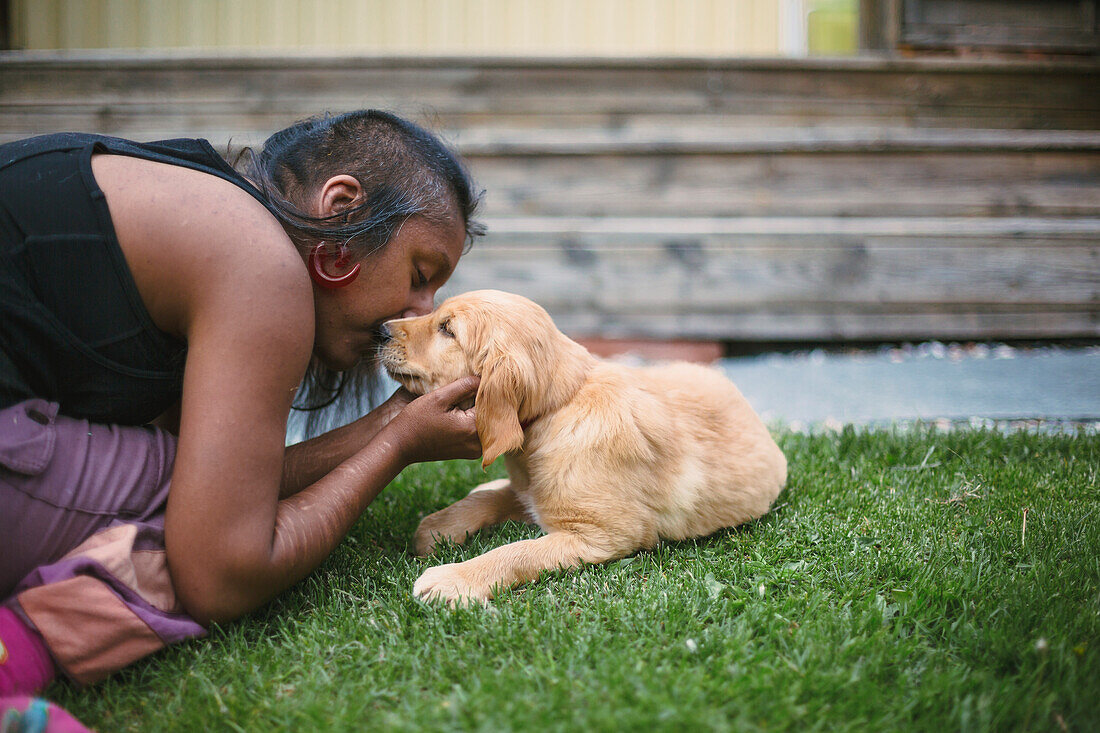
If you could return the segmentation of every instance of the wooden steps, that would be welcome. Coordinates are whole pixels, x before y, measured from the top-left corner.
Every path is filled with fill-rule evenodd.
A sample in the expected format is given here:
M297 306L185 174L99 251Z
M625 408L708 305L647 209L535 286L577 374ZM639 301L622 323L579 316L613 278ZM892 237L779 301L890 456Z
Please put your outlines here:
M143 139L198 135L227 150L260 144L269 132L310 114L372 106L392 109L439 130L462 153L486 195L482 213L491 231L464 259L447 291L493 287L525 293L544 304L567 332L591 337L765 340L1100 338L1100 64L1094 61L1025 62L857 58L836 60L379 58L334 56L310 58L0 54L0 141L56 130L78 129Z
M0 55L0 105L3 135L23 135L51 129L98 129L126 136L202 135L221 140L231 135L253 144L284 124L321 111L380 106L435 123L436 127L458 131L477 126L551 130L635 128L665 131L700 125L764 128L776 125L996 129L1100 130L1100 75L1095 62L994 62L858 58L838 59L532 59L357 57L228 57L175 55L157 58L121 53L76 54L4 53Z
M443 294L487 287L515 290L542 303L571 334L736 340L973 338L973 333L995 329L1000 338L1041 338L1057 322L1063 336L1092 337L1099 326L1096 305L1100 284L1100 219L971 218L697 217L580 218L534 217L489 219L490 235L468 253Z
M968 150L841 152L837 151L668 153L641 152L553 155L531 153L504 155L466 154L472 169L487 190L486 211L494 214L617 216L631 215L812 216L1095 216L1100 214L1100 194L1092 181L1100 181L1100 152L1091 140L1085 149L1044 151Z

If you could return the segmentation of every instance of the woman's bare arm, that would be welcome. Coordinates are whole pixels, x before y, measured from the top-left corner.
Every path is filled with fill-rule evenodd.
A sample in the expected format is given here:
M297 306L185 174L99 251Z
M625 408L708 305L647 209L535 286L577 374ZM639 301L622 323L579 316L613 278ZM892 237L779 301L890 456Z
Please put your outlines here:
M323 477L362 448L371 440L412 400L413 395L400 388L388 400L357 420L313 438L287 447L285 453L282 483L280 497L286 498L295 494Z
M280 343L277 333L253 340L244 332L235 333L236 348L229 352L216 346L216 337L198 332L194 336L185 380L181 433L166 520L166 541L170 568L178 594L190 614L202 623L229 620L254 609L308 574L332 552L373 499L406 465L422 460L476 456L479 452L472 415L452 408L476 393L477 380L467 380L421 398L407 406L349 458L290 497L278 500L284 463L281 442L290 398L282 405L264 403L263 396L282 392L269 386L290 376L277 367L256 368L255 364L277 364L269 350L293 355L294 343ZM247 388L227 383L223 375L237 363L254 365ZM421 451L425 429L441 436L429 455ZM214 330L225 329L221 319ZM222 355L209 360L204 354ZM258 323L254 333L263 334Z
M372 439L415 397L403 389L399 389L385 402L361 418L305 441L288 446L285 451L280 495L280 499L288 498L319 480L361 449ZM163 414L154 420L151 424L178 436L181 406L178 402Z
M168 563L177 594L188 613L201 623L226 621L253 610L312 571L336 546L370 502L409 461L478 454L472 416L446 408L441 396L417 399L343 462L335 451L325 459L340 464L327 475L311 482L315 469L299 481L309 485L282 502L285 430L291 402L312 353L314 328L313 295L303 262L276 221L255 200L233 185L191 170L113 156L96 156L92 167L110 206L119 240L143 299L158 327L188 340L177 453L164 524ZM444 450L424 454L423 431L437 433ZM471 384L457 390L472 393Z
M288 498L319 480L360 450L408 404L414 396L401 388L387 401L359 419L305 441L287 447L284 454L283 471L280 493L280 499ZM152 421L151 425L165 430L178 437L181 405L177 403Z
M303 555L324 559L347 533L354 522L381 490L407 465L424 460L474 457L481 452L475 435L463 439L461 435L463 423L472 424L473 410L459 410L457 406L476 395L477 378L466 378L417 399L384 426L365 446L314 483L279 503L272 554L275 565L294 567L296 557ZM423 447L422 428L426 422L451 422L451 429L441 432L460 437L458 441L444 439L432 446L430 455L417 452ZM295 583L301 576L288 580Z

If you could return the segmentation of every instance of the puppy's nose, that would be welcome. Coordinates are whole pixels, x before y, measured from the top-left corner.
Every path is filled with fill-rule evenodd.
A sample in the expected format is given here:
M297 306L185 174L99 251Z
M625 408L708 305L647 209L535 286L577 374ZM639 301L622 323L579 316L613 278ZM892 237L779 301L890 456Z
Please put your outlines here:
M388 322L382 324L379 330L381 336L384 341L392 340L392 333L389 327Z

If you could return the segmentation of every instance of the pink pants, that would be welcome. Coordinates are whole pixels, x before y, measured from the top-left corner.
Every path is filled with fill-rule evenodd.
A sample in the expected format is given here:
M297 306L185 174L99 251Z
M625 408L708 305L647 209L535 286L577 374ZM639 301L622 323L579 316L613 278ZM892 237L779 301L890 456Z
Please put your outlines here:
M41 635L60 670L80 684L95 682L138 659L175 642L205 634L205 630L183 612L171 584L164 547L163 516L175 453L175 437L156 428L99 425L58 415L58 405L41 400L29 400L0 411L0 600Z

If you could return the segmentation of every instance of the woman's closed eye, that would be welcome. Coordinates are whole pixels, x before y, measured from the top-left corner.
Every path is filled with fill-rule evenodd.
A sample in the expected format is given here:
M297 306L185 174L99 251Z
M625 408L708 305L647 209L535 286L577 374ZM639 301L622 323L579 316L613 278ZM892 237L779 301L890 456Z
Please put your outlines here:
M421 288L425 286L429 283L429 279L422 270L418 269L415 272L413 283L413 288Z

